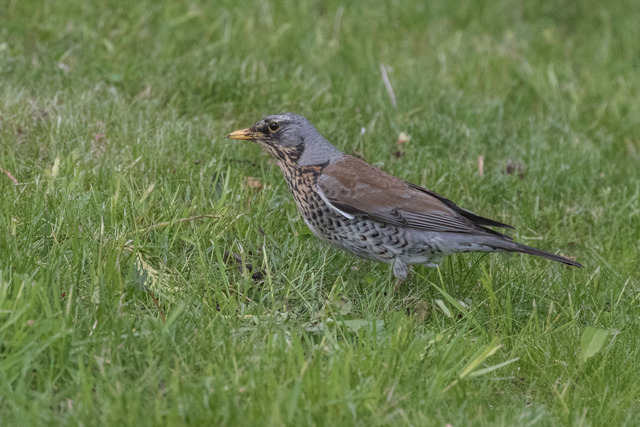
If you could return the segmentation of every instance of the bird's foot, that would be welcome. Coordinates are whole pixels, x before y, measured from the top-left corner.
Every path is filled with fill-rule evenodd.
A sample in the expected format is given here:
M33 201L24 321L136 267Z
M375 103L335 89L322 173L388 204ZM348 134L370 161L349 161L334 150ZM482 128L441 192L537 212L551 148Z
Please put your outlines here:
M396 278L396 283L394 287L394 295L400 287L400 285L404 282L408 275L409 270L407 264L398 258L395 258L393 269L393 273Z
M395 295L398 291L400 288L400 287L404 280L398 279L397 279L394 286L393 294Z

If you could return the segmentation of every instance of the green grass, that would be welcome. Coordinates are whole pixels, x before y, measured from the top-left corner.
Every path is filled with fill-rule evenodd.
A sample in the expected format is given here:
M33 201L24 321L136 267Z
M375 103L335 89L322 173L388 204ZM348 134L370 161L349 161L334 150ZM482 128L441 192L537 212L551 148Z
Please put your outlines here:
M638 2L386 1L376 7L331 1L195 2L106 0L99 2L3 0L0 5L0 423L4 425L44 424L367 425L635 425L640 416L640 96ZM360 260L317 243L299 217L279 170L254 144L227 141L224 134L282 110L305 114L332 143L408 180L422 184L479 213L514 224L518 241L576 257L586 268L572 269L533 257L467 254L448 258L437 271L418 266L398 294L392 295L393 279L388 267ZM380 77L379 63L386 63L398 103L393 108ZM236 254L256 269L242 272L224 252ZM395 155L400 131L412 136L400 158ZM478 174L478 156L485 156L484 176ZM262 189L249 185L248 176L260 181ZM178 222L199 215L216 216Z

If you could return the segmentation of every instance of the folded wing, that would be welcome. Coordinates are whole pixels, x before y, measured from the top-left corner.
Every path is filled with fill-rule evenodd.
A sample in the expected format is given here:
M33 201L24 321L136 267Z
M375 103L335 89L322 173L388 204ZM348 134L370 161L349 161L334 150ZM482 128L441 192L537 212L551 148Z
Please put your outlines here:
M326 202L332 205L333 209L347 217L354 216L366 217L382 223L398 226L420 229L425 231L479 234L488 234L510 239L507 235L491 230L485 226L513 228L508 225L475 214L459 207L449 200L425 188L398 179L352 156L345 156L342 160L333 162L323 169L318 181L318 191Z

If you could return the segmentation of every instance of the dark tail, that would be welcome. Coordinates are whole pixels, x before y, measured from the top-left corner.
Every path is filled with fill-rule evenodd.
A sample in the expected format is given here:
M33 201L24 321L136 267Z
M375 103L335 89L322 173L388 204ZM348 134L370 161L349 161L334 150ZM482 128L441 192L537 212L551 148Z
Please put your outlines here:
M538 256L569 265L581 268L585 267L579 263L564 257L554 254L532 247L522 244L510 241L505 247L508 251L516 252Z

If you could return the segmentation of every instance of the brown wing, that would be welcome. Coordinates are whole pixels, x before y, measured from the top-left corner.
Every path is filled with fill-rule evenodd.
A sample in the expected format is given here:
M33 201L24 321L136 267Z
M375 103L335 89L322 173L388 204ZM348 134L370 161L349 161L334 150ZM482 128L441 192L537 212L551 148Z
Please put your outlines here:
M510 237L487 228L485 226L513 228L505 224L479 216L459 207L449 200L429 190L396 178L354 157L346 156L342 159L334 162L324 168L318 180L318 190L334 208L348 215L367 217L383 223L438 232L485 233L511 238Z

